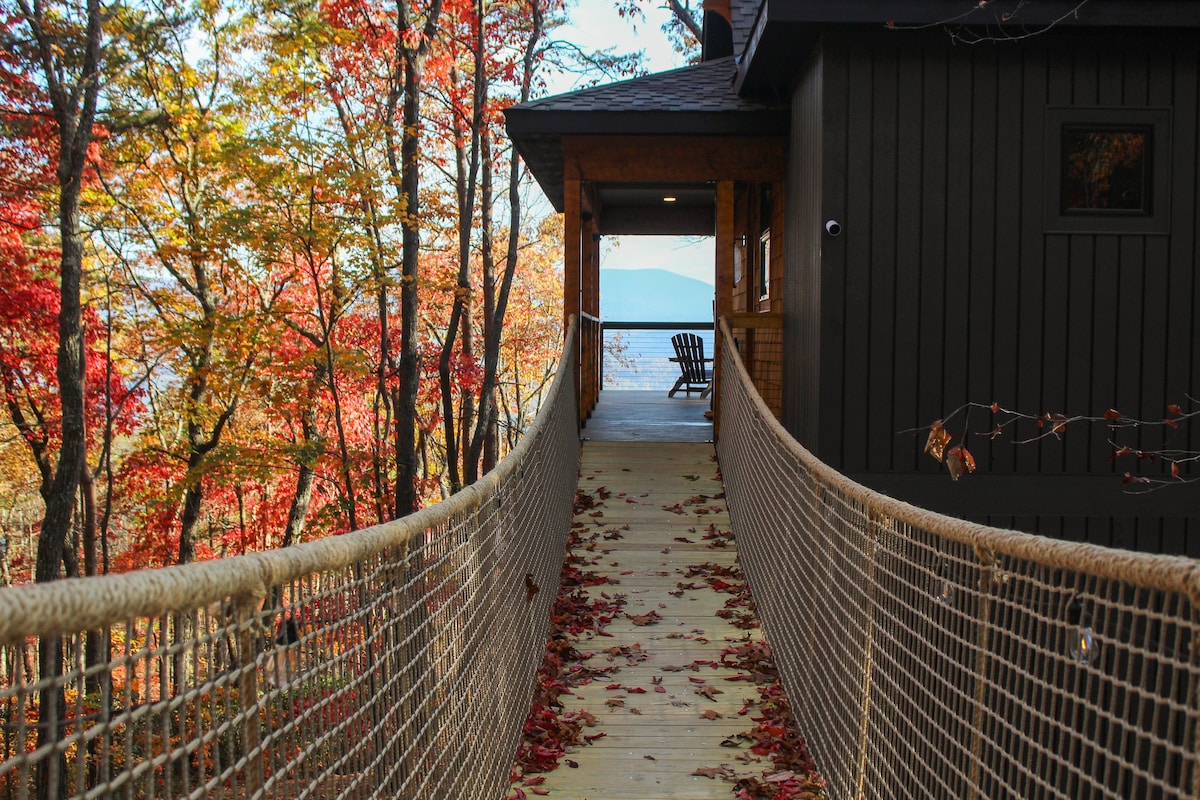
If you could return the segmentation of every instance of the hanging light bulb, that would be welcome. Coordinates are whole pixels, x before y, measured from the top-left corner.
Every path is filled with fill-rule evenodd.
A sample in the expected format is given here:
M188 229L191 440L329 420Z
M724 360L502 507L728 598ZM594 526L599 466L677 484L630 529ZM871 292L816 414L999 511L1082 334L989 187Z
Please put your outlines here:
M1075 640L1076 644L1072 649L1070 655L1076 662L1082 666L1086 666L1093 657L1095 646L1092 630L1090 626L1081 626L1078 630Z
M949 559L942 559L939 570L940 584L940 592L935 595L935 601L946 606L951 606L953 602L953 586L950 579L951 565Z
M1067 611L1068 624L1075 630L1068 634L1069 649L1068 654L1076 663L1082 666L1086 666L1095 658L1096 644L1090 622L1089 616L1085 611L1083 601L1076 597L1069 605Z

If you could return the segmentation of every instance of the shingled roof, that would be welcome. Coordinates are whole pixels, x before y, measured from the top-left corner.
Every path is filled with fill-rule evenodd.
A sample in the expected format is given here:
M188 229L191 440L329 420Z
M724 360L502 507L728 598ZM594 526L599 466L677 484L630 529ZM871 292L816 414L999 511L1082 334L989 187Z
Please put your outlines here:
M758 12L760 0L731 0L730 7L732 22L732 41L735 54L742 54L745 50L754 27Z
M567 135L781 135L787 130L787 107L738 96L733 87L737 66L732 56L688 67L527 102L505 109L507 130L516 147L555 207L562 210L562 162L561 137Z
M711 115L726 113L730 116L763 112L776 112L778 107L738 96L732 89L737 66L731 56L695 65L614 83L534 100L506 109L509 130L520 132L533 125L541 132L552 129L565 133L646 133L647 115L661 115L653 123L671 128L672 133L688 132L680 129L680 114L692 113L703 114L694 121L708 126Z

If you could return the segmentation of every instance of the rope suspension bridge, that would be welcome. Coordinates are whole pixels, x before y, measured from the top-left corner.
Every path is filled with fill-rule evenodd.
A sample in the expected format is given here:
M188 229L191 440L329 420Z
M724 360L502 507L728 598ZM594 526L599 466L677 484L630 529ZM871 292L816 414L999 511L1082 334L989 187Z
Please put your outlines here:
M581 475L574 346L567 347L543 412L511 455L481 481L435 506L392 523L277 551L160 570L0 590L1 798L451 798L495 800L505 797L549 632L551 604L563 565ZM717 454L733 541L767 641L829 798L1200 798L1200 643L1196 640L1200 563L1188 559L1116 551L993 529L933 514L869 491L819 463L788 436L758 396L735 349L725 351ZM677 777L611 797L701 797L689 765ZM611 444L604 452L628 482L653 481L656 462ZM583 797L579 786L542 789L558 797ZM605 788L595 783L585 796L602 800ZM661 694L684 692L664 681Z

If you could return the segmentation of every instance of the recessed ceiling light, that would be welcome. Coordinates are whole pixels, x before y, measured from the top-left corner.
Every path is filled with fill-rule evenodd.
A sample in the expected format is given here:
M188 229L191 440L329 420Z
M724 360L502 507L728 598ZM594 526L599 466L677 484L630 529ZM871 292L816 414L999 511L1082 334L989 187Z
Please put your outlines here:
M676 202L677 198L674 196L663 196L663 202L670 203Z

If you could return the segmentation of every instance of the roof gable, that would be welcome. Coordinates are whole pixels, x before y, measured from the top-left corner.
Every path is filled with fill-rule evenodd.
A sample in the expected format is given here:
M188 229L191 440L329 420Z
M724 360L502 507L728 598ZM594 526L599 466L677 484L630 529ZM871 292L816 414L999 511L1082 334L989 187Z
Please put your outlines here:
M733 86L738 66L731 56L687 67L569 93L534 100L505 109L507 131L524 160L555 207L562 210L563 174L562 137L567 136L602 135L619 136L778 136L787 132L788 116L786 106L738 95Z

